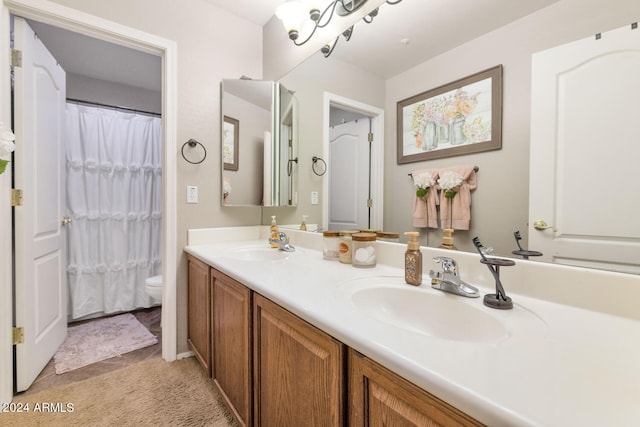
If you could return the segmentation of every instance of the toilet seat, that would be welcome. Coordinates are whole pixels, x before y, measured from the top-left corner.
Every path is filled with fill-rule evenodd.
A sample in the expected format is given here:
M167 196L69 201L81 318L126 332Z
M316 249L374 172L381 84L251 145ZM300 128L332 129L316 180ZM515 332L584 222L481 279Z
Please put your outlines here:
M162 303L162 285L163 287L162 275L157 275L147 278L145 281L145 291L149 296L153 298L154 302L158 303Z
M148 286L155 287L162 287L162 275L156 275L145 280L145 284Z

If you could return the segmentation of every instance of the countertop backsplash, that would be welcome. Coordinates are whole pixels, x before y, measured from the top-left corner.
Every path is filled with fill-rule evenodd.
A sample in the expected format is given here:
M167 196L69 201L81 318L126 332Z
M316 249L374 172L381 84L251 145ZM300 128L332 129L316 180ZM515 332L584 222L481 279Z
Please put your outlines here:
M501 282L507 294L520 294L561 304L633 319L640 320L640 276L629 274L561 265L530 260L514 259L517 265L500 269ZM486 265L480 263L480 256L474 253L427 247L420 247L423 254L423 273L426 277L431 268L436 271L442 268L432 261L432 257L443 256L451 257L457 261L461 278L468 283L489 288L494 287L495 282ZM269 226L243 226L218 228L192 229L188 230L188 246L249 240L264 240L266 245L269 234ZM403 269L406 244L381 241L376 241L377 263ZM288 229L283 229L294 246L322 251L322 233Z

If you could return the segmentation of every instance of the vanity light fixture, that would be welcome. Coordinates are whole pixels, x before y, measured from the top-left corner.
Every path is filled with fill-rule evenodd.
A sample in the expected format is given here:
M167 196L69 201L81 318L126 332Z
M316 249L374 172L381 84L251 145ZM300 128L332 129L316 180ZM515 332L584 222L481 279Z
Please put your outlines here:
M326 27L337 13L338 16L347 16L354 12L367 2L367 0L332 0L328 4L326 0L288 0L280 5L276 10L275 14L282 22L289 37L296 46L300 46L308 42L315 33L317 29ZM321 50L324 56L327 57L331 54L340 37L340 35L333 41L323 46ZM313 26L308 35L301 42L300 33L305 23L309 23ZM378 7L364 17L363 21L370 24L378 13ZM341 34L347 42L352 35L354 26L353 25ZM387 0L386 3L391 4L398 4L401 0Z

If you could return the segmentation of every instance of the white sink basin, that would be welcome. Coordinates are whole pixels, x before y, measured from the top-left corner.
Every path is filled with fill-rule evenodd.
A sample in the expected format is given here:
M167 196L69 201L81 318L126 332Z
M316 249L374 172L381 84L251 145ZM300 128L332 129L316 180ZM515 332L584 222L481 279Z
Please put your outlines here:
M232 249L224 255L227 258L243 261L274 261L283 260L289 257L291 253L289 252L282 251L276 248L272 248L267 244L263 245L244 246Z
M426 336L453 341L470 342L495 343L508 339L517 333L545 333L545 324L540 318L524 308L516 305L513 310L496 310L483 306L481 298L471 300L463 297L445 293L428 287L428 282L419 287L404 284L404 278L380 277L350 280L339 288L339 298L346 298L355 309L368 316L406 331Z

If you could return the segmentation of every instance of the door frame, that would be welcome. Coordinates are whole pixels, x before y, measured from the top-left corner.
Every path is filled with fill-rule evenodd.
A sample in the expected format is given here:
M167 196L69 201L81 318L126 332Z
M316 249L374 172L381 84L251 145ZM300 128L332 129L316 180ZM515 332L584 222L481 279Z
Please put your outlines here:
M330 140L329 136L330 120L330 110L332 106L338 108L363 114L371 118L371 131L374 135L374 142L371 152L371 197L374 202L371 211L371 228L382 230L383 226L384 168L384 110L379 108L328 92L324 92L323 97L323 155L325 159L329 159ZM329 215L329 197L322 197L322 228L327 230ZM329 194L329 177L325 174L323 181L323 194Z
M175 254L177 243L177 172L176 168L177 132L177 44L173 41L166 39L51 2L44 2L36 0L3 0L1 16L0 47L0 68L10 70L10 15L17 15L148 53L161 56L163 79L162 83L163 157L162 273L164 278L162 316L162 358L168 362L177 359L177 258ZM13 316L13 274L12 257L7 256L11 251L11 239L0 238L0 323L0 402L10 402L13 397L13 351L12 338ZM9 77L0 81L0 121L11 124L11 90ZM7 203L0 203L0 230L11 230L11 206ZM9 200L11 189L11 173L8 169L0 178L0 200Z

